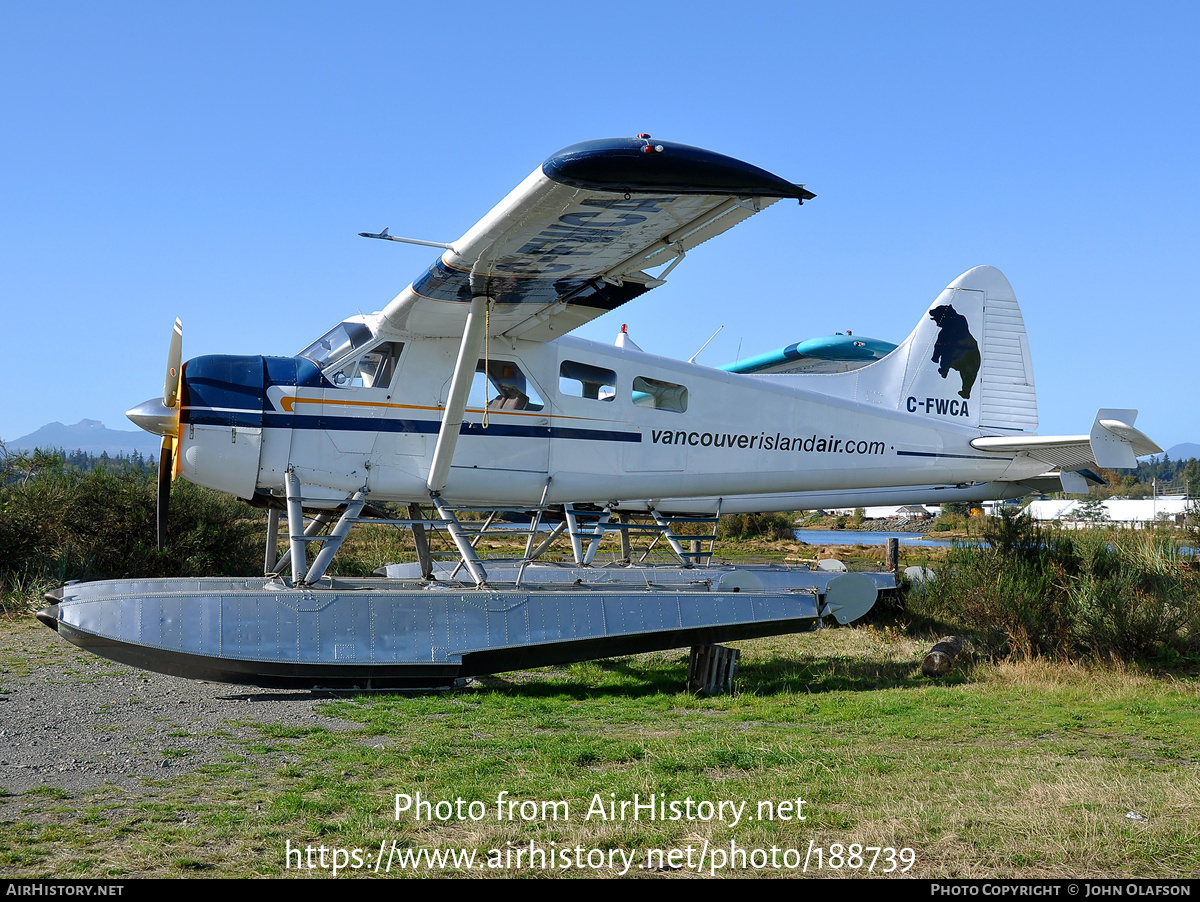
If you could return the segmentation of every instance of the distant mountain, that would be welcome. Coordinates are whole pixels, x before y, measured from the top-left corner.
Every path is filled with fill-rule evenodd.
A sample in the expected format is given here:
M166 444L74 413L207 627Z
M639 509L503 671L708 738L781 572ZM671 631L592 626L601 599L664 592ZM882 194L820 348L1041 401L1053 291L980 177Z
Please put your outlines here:
M1200 444L1192 443L1181 443L1166 450L1166 454L1173 460L1185 460L1193 458L1200 458Z
M146 458L159 456L161 439L140 430L115 430L106 428L99 420L84 419L75 424L68 426L58 422L47 424L30 434L5 443L7 449L31 451L39 448L47 450L60 449L67 451L81 450L96 457L106 452L111 457L120 454L130 455L136 450Z

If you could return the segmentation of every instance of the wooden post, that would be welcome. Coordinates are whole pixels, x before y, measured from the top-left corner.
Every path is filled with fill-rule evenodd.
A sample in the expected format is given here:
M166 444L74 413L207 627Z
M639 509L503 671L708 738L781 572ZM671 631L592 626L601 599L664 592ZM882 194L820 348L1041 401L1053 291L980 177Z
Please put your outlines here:
M892 572L895 576L898 583L900 578L899 567L899 539L895 537L888 537L886 545L885 570Z
M741 650L715 645L692 646L690 655L687 684L689 691L715 695L732 691Z

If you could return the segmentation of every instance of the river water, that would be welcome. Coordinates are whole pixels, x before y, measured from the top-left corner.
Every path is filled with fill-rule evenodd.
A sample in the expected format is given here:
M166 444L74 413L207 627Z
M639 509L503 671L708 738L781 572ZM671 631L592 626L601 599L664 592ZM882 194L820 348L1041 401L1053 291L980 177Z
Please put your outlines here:
M948 547L954 544L953 540L932 538L916 533L876 531L796 529L794 533L797 540L813 545L853 545L857 544L868 545L884 545L889 538L898 538L901 544L934 547Z

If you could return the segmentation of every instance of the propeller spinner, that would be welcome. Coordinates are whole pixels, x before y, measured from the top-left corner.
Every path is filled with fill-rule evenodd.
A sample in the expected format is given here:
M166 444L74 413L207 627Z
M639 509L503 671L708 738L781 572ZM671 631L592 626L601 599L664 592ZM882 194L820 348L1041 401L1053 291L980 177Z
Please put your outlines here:
M158 474L156 509L157 531L157 547L161 551L165 548L167 519L171 483L178 471L177 451L179 442L180 398L182 375L182 321L176 318L170 342L162 397L146 401L127 412L127 417L137 425L149 432L162 436Z

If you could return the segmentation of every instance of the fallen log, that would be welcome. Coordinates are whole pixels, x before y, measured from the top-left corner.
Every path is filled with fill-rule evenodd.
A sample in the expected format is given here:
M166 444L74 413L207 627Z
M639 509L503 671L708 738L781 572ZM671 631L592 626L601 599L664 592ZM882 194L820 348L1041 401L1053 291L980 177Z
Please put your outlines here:
M927 654L922 664L922 674L928 677L942 676L948 673L952 668L956 657L962 649L963 641L959 636L947 636L940 639Z

